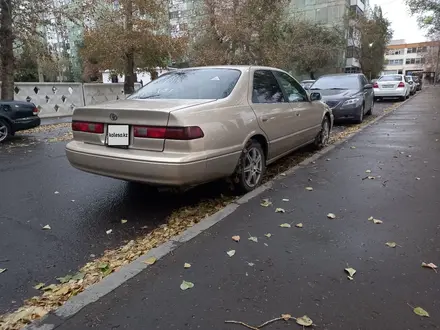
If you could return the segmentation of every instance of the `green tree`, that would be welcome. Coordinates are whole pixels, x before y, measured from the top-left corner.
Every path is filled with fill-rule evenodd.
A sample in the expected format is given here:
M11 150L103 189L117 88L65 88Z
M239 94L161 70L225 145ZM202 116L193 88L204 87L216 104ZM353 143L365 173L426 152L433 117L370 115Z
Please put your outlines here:
M336 25L330 27L304 20L302 21L297 20L293 21L287 21L281 34L283 38L280 48L281 56L284 60L282 66L288 70L294 71L300 73L307 73L311 79L316 79L315 75L318 70L333 68L337 67L343 51L346 47L346 42L344 29Z
M97 0L93 6L89 7L92 11L86 12L93 24L85 31L84 46L81 50L82 57L88 63L93 65L97 64L101 70L109 69L125 75L124 92L128 94L134 93L134 84L136 80L136 70L140 69L152 72L158 67L166 67L171 58L181 53L185 46L185 40L171 38L167 30L168 26L167 9L164 1L126 0L119 0L118 5L110 6L103 5L101 1Z
M440 32L440 0L406 0L406 3L410 10L411 14L418 16L419 25L427 30L427 35L434 35Z
M385 62L384 53L385 55L386 48L393 36L393 32L391 29L391 23L383 14L380 6L376 6L371 10L367 10L363 16L351 16L349 21L351 26L349 38L355 46L353 49L361 65L361 68L364 74L370 78L377 77L383 69Z

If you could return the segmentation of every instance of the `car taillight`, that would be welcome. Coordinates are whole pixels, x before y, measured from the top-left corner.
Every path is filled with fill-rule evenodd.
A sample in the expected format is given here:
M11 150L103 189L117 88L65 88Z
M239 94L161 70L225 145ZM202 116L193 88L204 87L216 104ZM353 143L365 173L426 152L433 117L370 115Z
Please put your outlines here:
M72 130L74 131L78 131L90 133L95 133L100 134L104 133L104 124L102 123L84 122L76 121L72 121Z
M378 84L376 82L374 83L373 84L373 88L379 88Z
M402 82L401 81L398 85L399 88L404 87L405 87L405 84Z
M196 126L186 127L162 127L140 126L134 126L134 137L141 138L163 139L180 140L189 140L198 139L204 137L204 134L201 128Z
M33 115L38 115L39 111L39 110L36 106L33 110Z

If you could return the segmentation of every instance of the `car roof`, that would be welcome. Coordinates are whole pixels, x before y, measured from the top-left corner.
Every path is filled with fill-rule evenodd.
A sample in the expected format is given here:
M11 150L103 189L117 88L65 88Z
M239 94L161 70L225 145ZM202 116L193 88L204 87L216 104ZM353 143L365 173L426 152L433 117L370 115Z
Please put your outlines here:
M329 74L321 76L322 77L329 77L346 76L360 76L364 74L360 73L339 73L337 74Z
M245 71L251 69L270 70L281 71L285 71L279 68L263 66L247 65L218 65L216 66L199 66L195 67L181 68L174 70L170 71L178 71L200 69L237 69L243 71Z
M315 82L316 80L311 79L309 80L303 80L300 82Z

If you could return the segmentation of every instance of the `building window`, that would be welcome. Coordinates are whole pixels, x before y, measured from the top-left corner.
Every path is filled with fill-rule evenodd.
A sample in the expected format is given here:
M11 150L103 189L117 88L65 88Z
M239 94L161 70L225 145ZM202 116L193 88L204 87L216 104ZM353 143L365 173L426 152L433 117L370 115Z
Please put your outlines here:
M358 48L353 46L348 46L346 50L346 58L359 58L358 53L359 55L359 50Z
M320 23L328 23L328 7L324 7L320 9L317 9L316 12L316 21Z
M401 49L388 49L386 53L388 55L401 55L403 54L403 50Z
M174 19L179 18L180 14L180 12L178 11L174 11L169 13L169 17L170 19Z
M388 61L388 65L403 65L403 59L389 59Z
M407 48L407 52L408 54L413 53L417 53L417 48L415 47L411 48Z

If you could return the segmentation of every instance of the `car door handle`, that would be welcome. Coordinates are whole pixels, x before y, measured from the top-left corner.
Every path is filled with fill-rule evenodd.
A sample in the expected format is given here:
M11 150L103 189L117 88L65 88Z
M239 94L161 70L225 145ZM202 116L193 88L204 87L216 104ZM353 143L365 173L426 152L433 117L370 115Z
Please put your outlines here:
M300 115L300 113L298 112L296 112L296 116L299 117Z
M266 122L275 118L276 117L271 117L263 116L261 117L260 117L262 122Z

